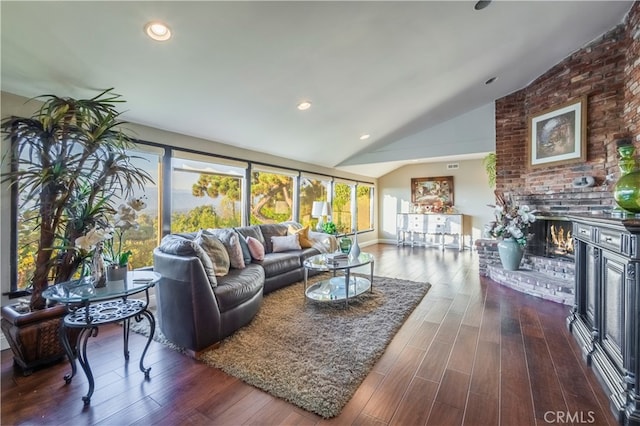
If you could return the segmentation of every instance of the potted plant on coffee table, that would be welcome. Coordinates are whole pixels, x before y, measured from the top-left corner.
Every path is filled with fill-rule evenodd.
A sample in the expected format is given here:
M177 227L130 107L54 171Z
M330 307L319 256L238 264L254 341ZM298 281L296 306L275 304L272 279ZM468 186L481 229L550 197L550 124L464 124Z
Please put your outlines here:
M106 223L109 216L115 212L114 204L120 199L128 198L135 187L141 188L152 179L146 172L135 167L128 152L134 142L124 132L115 104L123 101L109 89L90 99L77 99L46 95L35 98L43 101L42 106L29 118L11 116L2 119L1 130L10 143L10 152L3 154L3 159L11 162L10 171L2 175L3 180L17 186L21 212L31 212L28 226L36 233L34 263L34 268L29 287L31 294L28 309L21 309L18 303L2 307L2 329L9 342L14 355L14 361L28 374L34 367L62 358L64 353L58 339L59 322L66 311L64 306L47 307L42 292L51 284L66 281L80 274L81 267L87 259L86 254L76 248L75 241L100 224Z

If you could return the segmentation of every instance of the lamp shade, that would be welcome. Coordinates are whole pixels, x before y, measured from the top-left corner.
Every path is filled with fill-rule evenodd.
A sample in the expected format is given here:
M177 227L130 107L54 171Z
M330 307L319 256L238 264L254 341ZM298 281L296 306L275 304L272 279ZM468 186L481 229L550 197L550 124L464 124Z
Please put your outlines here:
M317 217L322 217L323 213L323 210L325 202L319 201L314 201L312 206L312 210L311 215L313 217L319 218Z
M327 202L323 202L322 211L322 216L327 216L331 215L331 207L329 203Z

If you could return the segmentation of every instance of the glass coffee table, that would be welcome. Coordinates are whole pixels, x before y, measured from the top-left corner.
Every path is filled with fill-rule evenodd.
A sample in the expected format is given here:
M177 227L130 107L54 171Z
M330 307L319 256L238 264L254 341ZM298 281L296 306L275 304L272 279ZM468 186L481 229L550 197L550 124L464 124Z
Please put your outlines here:
M304 289L306 298L314 301L325 302L345 301L345 306L348 306L349 299L357 296L372 290L374 263L374 258L372 254L362 252L357 258L352 258L345 254L339 253L329 253L316 255L309 258L304 261ZM308 274L310 270L317 271L331 271L333 275L331 278L323 280L308 287ZM370 277L369 279L351 274L351 269L370 264ZM338 275L338 271L342 271L343 275Z

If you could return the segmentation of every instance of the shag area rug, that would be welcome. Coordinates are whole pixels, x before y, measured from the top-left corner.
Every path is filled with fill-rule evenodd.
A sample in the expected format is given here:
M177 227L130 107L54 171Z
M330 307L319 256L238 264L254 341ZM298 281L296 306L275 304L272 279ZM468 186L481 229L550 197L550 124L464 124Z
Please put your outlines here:
M252 322L221 342L220 347L200 353L200 360L269 393L325 418L330 418L338 415L357 389L404 321L427 293L431 284L374 276L372 291L350 300L348 308L342 302L317 302L304 299L303 283L296 283L265 296L262 307ZM311 283L327 278L327 273L309 279ZM163 341L163 336L156 329L156 340Z

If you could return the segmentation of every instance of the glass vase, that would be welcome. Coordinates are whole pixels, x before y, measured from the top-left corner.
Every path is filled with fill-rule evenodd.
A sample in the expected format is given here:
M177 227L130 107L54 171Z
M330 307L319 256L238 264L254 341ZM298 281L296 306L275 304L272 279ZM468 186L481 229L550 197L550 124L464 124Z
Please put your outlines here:
M634 156L636 148L632 145L625 145L617 148L620 155L619 166L621 176L615 185L613 195L615 200L619 207L628 212L635 213L640 213L640 171L637 166L637 162Z
M340 239L339 245L340 249L341 252L346 254L350 251L352 244L352 242L350 238L346 236L345 236Z

